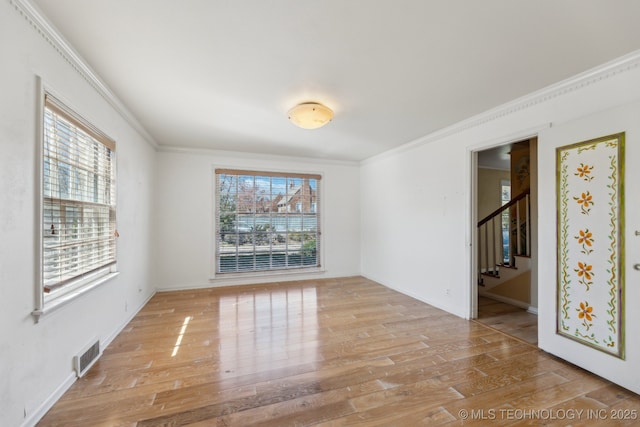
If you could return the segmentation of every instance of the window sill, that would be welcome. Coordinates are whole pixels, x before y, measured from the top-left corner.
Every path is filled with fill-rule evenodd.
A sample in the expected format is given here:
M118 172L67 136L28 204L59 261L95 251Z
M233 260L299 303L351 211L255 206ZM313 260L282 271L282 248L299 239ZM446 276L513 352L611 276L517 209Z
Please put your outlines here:
M45 303L43 308L36 309L30 313L33 315L37 324L41 316L48 314L54 311L96 288L118 276L120 272L114 272L103 276L87 285L59 296Z
M310 267L312 268L282 270L241 272L229 273L217 273L208 281L213 282L228 279L238 279L249 278L287 276L313 274L320 274L325 272L324 268L320 267Z

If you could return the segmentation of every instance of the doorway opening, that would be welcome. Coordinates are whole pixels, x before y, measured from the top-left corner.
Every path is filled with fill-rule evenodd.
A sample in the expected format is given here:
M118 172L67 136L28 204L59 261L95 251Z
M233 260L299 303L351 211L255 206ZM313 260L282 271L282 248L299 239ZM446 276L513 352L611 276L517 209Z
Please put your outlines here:
M475 212L477 222L473 224L475 247L473 255L476 268L476 279L472 281L472 294L475 300L472 318L488 326L530 343L537 345L537 277L535 265L537 243L536 186L536 163L537 138L533 137L508 143L478 152L474 170Z

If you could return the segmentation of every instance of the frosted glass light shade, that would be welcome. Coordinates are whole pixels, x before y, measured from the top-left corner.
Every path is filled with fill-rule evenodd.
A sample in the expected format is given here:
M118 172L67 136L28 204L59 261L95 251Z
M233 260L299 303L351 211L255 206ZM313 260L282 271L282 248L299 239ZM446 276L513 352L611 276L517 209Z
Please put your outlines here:
M324 105L317 103L311 102L309 103L302 103L290 109L288 113L289 119L296 125L304 129L315 129L323 126L333 119L333 111Z

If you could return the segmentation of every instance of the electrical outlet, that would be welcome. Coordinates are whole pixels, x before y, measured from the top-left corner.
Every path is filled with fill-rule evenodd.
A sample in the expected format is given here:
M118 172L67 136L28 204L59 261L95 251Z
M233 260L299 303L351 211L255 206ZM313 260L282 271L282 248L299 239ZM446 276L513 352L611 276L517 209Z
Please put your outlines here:
M448 287L445 291L445 295L448 296L450 296L450 290Z

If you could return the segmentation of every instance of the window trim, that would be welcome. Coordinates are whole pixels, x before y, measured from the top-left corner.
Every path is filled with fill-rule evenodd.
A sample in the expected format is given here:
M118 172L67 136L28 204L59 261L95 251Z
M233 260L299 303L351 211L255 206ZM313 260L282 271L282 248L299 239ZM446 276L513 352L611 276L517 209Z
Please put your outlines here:
M44 202L45 198L44 179L44 135L45 127L44 122L47 96L53 99L64 108L57 105L50 109L56 112L61 112L66 116L70 115L72 123L88 130L90 135L95 138L101 143L113 151L114 157L112 165L114 175L117 176L117 160L114 141L94 126L91 121L85 119L65 100L43 82L40 76L36 76L37 98L37 112L35 162L36 160L36 213L34 221L36 242L35 249L35 308L31 313L38 323L40 316L55 310L107 282L119 275L117 268L117 243L114 262L108 264L86 273L84 277L78 278L53 295L47 295L44 284L43 264L44 260ZM116 202L115 207L117 213L117 183L115 193ZM117 228L117 214L115 219Z
M273 170L258 168L232 168L213 165L212 166L212 189L211 193L213 210L212 215L211 250L211 269L209 282L213 283L224 280L226 282L244 279L251 279L275 276L296 276L303 277L310 274L325 273L324 215L324 202L319 203L319 209L314 209L313 213L317 214L318 235L318 253L319 265L284 269L262 270L252 270L241 272L218 272L218 250L217 245L218 217L219 213L217 203L218 199L217 174L232 174L277 177L289 177L315 179L320 182L324 181L322 172L297 171L289 168L285 173L281 170ZM324 200L324 185L320 184L317 192L317 200Z

